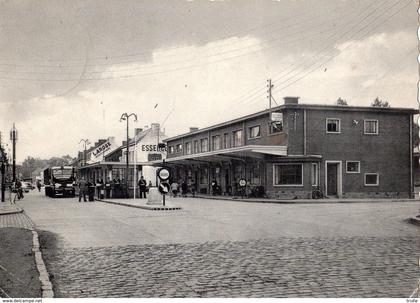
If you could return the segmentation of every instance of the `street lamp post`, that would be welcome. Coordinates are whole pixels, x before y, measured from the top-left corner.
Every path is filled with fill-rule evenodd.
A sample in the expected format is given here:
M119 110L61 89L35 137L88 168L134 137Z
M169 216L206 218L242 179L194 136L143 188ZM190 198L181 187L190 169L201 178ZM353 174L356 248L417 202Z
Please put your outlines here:
M91 144L90 143L88 139L81 139L79 143L79 144L83 142L84 147L83 160L83 166L87 165L86 164L86 149L87 145Z
M12 146L12 178L13 182L17 181L16 180L16 142L18 137L18 133L14 123L13 122L13 126L10 132L10 140L11 140L13 145Z
M128 181L129 161L129 119L132 115L134 118L135 123L137 120L137 115L133 113L129 114L125 113L123 113L120 118L120 123L121 121L125 121L127 122L126 127L126 163L125 180L126 194L126 198L128 198L129 197L128 192Z

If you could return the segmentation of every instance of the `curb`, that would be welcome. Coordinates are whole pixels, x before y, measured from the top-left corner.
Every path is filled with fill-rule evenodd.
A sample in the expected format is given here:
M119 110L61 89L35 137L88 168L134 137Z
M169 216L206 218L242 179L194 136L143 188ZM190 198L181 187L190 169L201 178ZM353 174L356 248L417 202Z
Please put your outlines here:
M318 199L296 200L291 199L289 200L256 200L252 199L232 198L226 198L222 196L214 196L207 197L196 195L195 198L203 199L218 200L230 201L235 202L258 203L269 204L320 204L357 203L387 203L391 202L395 203L402 202L420 202L420 199L389 199L385 198L381 199L380 198L376 199L366 200L344 199L340 200Z
M0 216L3 215L7 215L21 213L23 212L23 209L17 208L16 210L12 210L0 211Z
M134 205L123 203L113 201L109 201L96 199L96 201L105 203L128 207L144 209L149 210L163 210L161 211L169 210L182 210L182 208L181 207L163 206L148 206L138 205Z
M32 229L33 239L33 246L32 251L34 252L35 256L35 261L37 269L39 273L39 279L41 283L41 294L42 298L54 298L54 294L52 285L49 278L49 275L46 268L45 264L43 260L41 250L40 252L39 240L37 231L33 230Z
M414 224L418 226L420 226L420 218L418 217L412 217L409 219L410 223Z

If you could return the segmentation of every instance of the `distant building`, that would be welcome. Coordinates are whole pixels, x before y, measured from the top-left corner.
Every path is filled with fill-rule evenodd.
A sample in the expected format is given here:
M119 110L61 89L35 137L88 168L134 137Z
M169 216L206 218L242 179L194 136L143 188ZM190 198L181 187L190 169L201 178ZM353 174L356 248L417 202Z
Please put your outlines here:
M414 192L413 163L413 115L419 112L413 109L298 104L298 97L286 97L283 105L198 130L194 129L188 133L166 139L168 154L165 165L171 169L173 180L195 181L199 193L215 194L212 184L214 181L221 187L216 194L237 195L240 189L238 184L240 179L246 180L249 193L256 195L264 194L271 198L310 198L314 187L319 186L325 195L331 197L412 197Z
M126 176L126 141L122 141L121 145L117 145L114 138L111 137L105 140L100 140L86 151L86 166L83 160L83 152L79 152L78 158L73 165L78 165L79 177L83 177L96 182L99 180L114 180L121 185ZM156 183L156 167L150 166L148 161L157 160L161 160L166 158L166 148L158 145L167 137L160 129L159 124L153 122L150 127L143 128L135 128L134 138L129 140L129 170L128 174L129 196L133 196L134 183L142 176L149 182Z

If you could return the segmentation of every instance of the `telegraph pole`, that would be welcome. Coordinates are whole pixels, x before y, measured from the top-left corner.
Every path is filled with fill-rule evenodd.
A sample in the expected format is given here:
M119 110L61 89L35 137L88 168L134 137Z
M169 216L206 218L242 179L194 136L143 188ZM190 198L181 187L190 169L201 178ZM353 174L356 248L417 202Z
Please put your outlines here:
M272 89L274 85L272 85L272 83L271 79L268 79L267 81L268 83L267 88L268 86L268 91L266 92L268 92L269 106L270 111L272 107Z

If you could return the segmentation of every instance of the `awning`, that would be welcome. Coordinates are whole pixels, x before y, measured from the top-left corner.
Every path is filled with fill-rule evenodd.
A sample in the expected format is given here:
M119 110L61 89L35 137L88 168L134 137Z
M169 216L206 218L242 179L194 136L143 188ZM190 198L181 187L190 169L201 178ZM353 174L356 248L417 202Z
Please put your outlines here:
M217 162L229 160L241 160L243 161L247 158L263 159L264 155L279 156L287 157L287 146L278 146L256 145L247 145L245 146L237 147L193 154L174 157L169 158L165 159L165 163L172 163L187 164L203 162ZM157 160L155 161L150 161L148 165L153 165L157 166L162 164L164 160Z

